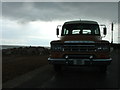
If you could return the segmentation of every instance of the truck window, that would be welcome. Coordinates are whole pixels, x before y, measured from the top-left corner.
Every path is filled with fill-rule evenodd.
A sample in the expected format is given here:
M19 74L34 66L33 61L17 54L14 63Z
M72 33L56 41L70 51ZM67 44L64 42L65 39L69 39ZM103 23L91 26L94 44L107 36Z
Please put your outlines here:
M72 34L79 34L81 30L72 30Z
M95 34L99 34L99 31L97 27L95 30Z
M62 34L62 36L67 35L100 35L100 30L98 24L65 24L67 25L63 25L61 36Z
M91 34L91 30L83 30L83 34Z
M68 33L68 31L65 27L64 31L64 35L67 35Z

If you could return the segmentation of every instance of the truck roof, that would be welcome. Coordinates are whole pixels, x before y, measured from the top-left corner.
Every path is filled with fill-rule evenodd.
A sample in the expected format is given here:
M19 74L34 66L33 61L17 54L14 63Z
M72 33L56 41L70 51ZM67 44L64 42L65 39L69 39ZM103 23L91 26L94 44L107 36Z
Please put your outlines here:
M99 24L95 21L91 21L83 20L79 20L75 21L70 21L64 23L66 24Z

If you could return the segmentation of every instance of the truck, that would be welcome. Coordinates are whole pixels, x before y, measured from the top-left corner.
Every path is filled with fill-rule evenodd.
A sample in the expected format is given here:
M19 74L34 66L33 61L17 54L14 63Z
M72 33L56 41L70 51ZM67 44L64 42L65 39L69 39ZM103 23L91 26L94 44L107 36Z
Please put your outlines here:
M98 22L94 21L86 20L76 20L74 21L68 21L63 24L61 31L61 35L59 35L60 25L58 25L56 31L56 35L61 39L57 40L54 40L50 42L51 47L50 51L50 55L48 59L48 62L51 64L53 64L55 72L56 71L61 71L63 65L64 66L95 66L99 67L101 71L106 72L107 68L107 66L111 64L112 59L110 55L110 42L106 40L101 39L106 36L107 32L107 30L106 25L102 24L103 25L99 25ZM102 27L102 31L101 32L100 27Z

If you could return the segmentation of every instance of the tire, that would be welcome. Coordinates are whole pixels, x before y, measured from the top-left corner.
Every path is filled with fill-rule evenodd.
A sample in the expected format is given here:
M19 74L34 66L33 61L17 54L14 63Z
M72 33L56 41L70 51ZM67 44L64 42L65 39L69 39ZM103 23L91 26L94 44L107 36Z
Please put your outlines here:
M54 69L56 72L60 72L61 70L61 65L56 64L54 65Z
M100 72L105 73L106 73L107 69L107 66L101 66L100 68Z

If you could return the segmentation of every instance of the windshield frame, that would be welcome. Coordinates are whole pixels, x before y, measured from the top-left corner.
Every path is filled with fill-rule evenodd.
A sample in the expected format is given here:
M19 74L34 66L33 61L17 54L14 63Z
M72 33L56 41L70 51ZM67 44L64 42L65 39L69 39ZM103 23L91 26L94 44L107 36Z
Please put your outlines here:
M73 24L75 23L71 24L64 24L62 28L61 35L62 36L64 36L69 35L67 36L72 35L94 35L97 36L95 35L99 36L101 35L100 32L100 28L98 24L89 24L79 23L75 24L77 23ZM81 25L83 28L83 25L86 29L85 25L96 26L97 29L99 34L94 34L96 33L92 34L71 34L73 33L69 34L64 34L64 30L67 26L68 27L74 28L71 26L80 26L81 29ZM68 31L72 32L72 28L71 31L69 29ZM91 31L92 31L92 30L91 29Z

